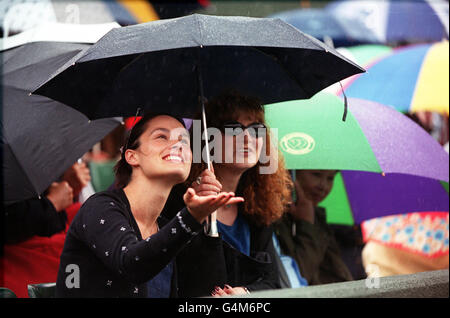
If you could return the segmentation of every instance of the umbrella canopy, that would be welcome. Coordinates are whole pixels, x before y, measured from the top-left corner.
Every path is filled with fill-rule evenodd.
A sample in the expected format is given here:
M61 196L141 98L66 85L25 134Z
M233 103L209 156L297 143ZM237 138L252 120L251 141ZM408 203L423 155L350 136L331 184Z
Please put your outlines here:
M279 147L283 153L287 169L318 169L353 170L383 173L387 175L391 173L402 173L436 179L448 182L449 178L449 155L436 140L418 125L401 113L389 107L374 102L351 98L348 101L348 113L346 122L341 120L343 103L340 98L331 94L320 93L309 100L299 100L269 105L265 106L266 120L271 128L277 128L278 133Z
M391 44L439 41L443 39L448 39L449 31L449 1L439 0L341 0L332 2L325 7L325 10L338 19L342 18L341 23L350 28L360 25L362 25L371 30L370 35L375 35L379 43Z
M368 44L364 45L360 45L348 47L343 47L337 48L337 51L349 59L366 69L378 60L388 55L393 49L392 47L386 45L374 44ZM326 88L324 91L332 93L338 96L342 91L342 87L346 87L357 75L353 75L343 80L339 83L336 83Z
M406 46L395 50L390 54L374 63L368 67L368 72L362 76L357 76L344 88L347 96L375 101L385 105L389 105L402 112L431 111L442 113L448 116L449 112L449 44L447 40L437 43Z
M326 10L317 8L304 8L280 12L269 16L272 18L278 18L292 25L301 31L323 41L328 37L332 39L335 47L348 46L352 46L364 43L377 43L379 42L375 35L371 35L371 31L363 25L357 25L362 28L356 28L354 25L351 29L347 29L347 25L340 22L343 18L336 18Z
M212 16L196 14L184 17L157 21L112 30L88 50L79 54L59 69L33 93L44 95L76 108L91 118L115 116L134 116L138 107L144 110L160 111L188 118L198 113L199 96L209 98L229 89L237 89L242 93L257 96L265 103L294 99L309 98L319 91L335 82L364 70L321 42L301 32L279 19Z
M4 179L3 188L3 203L8 204L39 196L52 182L57 180L72 164L108 133L119 125L120 121L111 118L93 121L89 121L87 117L71 108L62 104L41 96L29 96L30 89L49 74L54 68L62 64L88 46L84 44L53 42L36 42L23 45L0 53L2 64L2 129L1 138L3 159L2 164L2 171Z
M351 225L358 224L372 218L406 213L429 211L449 211L449 204L448 183L432 179L404 174L389 174L384 176L373 172L353 171L342 170L336 176L332 190L325 200L319 204L327 209L327 223Z
M365 221L361 225L362 234L365 242L372 240L382 244L406 251L423 255L429 257L438 257L448 255L449 251L449 212L422 212L416 213L402 214L377 218Z
M448 185L449 173L449 156L437 142L423 129L404 115L389 107L368 101L350 98L348 102L349 110L346 122L341 121L342 101L332 94L320 93L309 100L301 101L292 101L265 106L266 120L271 128L277 128L279 144L288 169L340 170L336 177L332 191L320 205L327 209L327 219L329 223L352 225L374 217L418 211L448 211L448 192L442 185Z
M391 47L386 45L374 44L368 44L364 45L359 45L350 47L340 48L336 49L341 53L359 65L363 65L367 66L371 64L378 59L379 59L390 53L394 49Z
M319 91L335 82L364 70L318 40L305 34L279 19L213 16L194 14L185 17L156 21L112 30L89 49L79 54L59 69L34 92L75 107L90 118L118 116L133 116L140 109L166 113L189 118L196 116L201 104L205 120L204 98L210 98L230 89L236 89L242 93L259 97L264 104L284 100L309 98ZM208 142L206 147L208 169L210 166ZM204 136L207 140L206 123L203 119ZM214 213L210 225L215 228Z

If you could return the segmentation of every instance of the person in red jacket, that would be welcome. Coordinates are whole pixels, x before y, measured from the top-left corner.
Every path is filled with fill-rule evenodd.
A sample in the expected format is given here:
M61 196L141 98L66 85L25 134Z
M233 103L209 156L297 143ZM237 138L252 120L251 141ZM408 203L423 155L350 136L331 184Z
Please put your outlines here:
M67 228L81 205L75 199L90 180L90 173L85 163L75 163L66 171L59 182L53 182L40 198L34 198L15 203L4 207L4 241L3 252L0 259L0 286L9 288L19 297L28 297L27 285L40 283L55 282L59 264L59 260L63 247Z

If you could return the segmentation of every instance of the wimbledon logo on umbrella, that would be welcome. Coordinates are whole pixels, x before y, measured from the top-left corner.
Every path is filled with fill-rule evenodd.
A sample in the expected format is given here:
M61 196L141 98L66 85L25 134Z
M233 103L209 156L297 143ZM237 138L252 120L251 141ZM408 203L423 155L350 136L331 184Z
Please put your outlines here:
M302 155L306 154L310 152L314 149L315 145L315 140L309 135L305 133L299 132L293 132L285 135L280 141L280 146L283 151L290 154L297 155Z

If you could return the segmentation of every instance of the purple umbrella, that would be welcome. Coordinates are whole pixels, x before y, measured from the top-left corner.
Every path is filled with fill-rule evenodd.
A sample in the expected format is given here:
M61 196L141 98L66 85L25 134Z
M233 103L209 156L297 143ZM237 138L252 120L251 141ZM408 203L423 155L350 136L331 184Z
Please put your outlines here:
M439 41L443 39L448 39L449 31L449 6L448 1L442 0L387 0L383 1L375 0L341 0L330 2L324 9L333 16L346 27L350 29L357 29L361 25L371 30L367 33L372 37L374 36L382 43L389 43L393 44L407 42L411 43L416 42L426 42Z
M449 204L448 183L443 182L433 179L404 174L389 174L384 176L377 173L358 171L342 171L336 176L334 185L330 194L320 205L326 208L328 223L345 224L359 224L366 220L378 217L416 212L440 212L449 211Z
M277 128L279 143L287 169L339 170L343 172L337 176L333 191L323 203L327 208L328 220L333 223L350 224L377 216L424 211L448 211L448 194L442 185L448 185L449 177L449 155L438 142L416 123L391 107L365 100L349 98L347 118L342 120L343 101L337 97L330 94L319 93L311 99L285 102L278 106L266 105L265 110L266 120L271 128Z
M296 100L265 106L265 116L269 127L277 129L280 149L282 150L287 169L311 169L352 170L376 172L385 174L396 173L401 173L441 180L448 182L449 178L449 156L438 142L416 123L401 113L390 107L374 102L352 98L348 98L348 109L345 122L343 119L344 102L339 98L331 94L320 93L307 100Z
M383 172L390 172L412 174L441 180L449 182L449 157L440 144L431 137L426 131L422 129L413 121L408 119L402 114L389 107L373 102L361 99L353 98L349 98L349 109L357 120L360 126L369 142ZM372 117L374 112L379 113L376 118ZM390 123L384 121L389 118L392 122ZM410 134L414 131L414 135Z

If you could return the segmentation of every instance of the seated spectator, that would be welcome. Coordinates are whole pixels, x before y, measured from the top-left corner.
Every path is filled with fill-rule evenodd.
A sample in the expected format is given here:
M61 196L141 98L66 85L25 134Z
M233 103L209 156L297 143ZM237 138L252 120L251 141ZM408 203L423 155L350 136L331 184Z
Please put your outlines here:
M314 285L346 281L353 280L352 276L342 257L332 229L326 222L326 212L324 208L318 207L319 203L325 199L331 191L337 170L297 170L295 183L296 199L282 219L275 226L275 232L280 243L281 253L290 256L295 259L300 269L301 274L307 281L309 285Z
M34 198L18 202L4 207L4 213L5 243L12 244L22 242L36 235L48 237L65 229L68 220L65 209L74 203L74 198L77 198L83 188L89 183L90 179L89 170L85 163L75 163L63 174L61 182L53 182L40 198Z
M367 220L362 223L363 237L366 244L362 252L362 258L365 270L369 277L382 277L386 276L412 274L420 272L437 270L449 268L449 212L417 212L407 214L386 216Z
M76 202L77 195L90 180L89 171L84 163L75 163L65 173L61 181L52 183L41 198L30 199L5 207L5 213L4 217L5 223L5 243L0 261L0 285L13 290L18 297L23 298L28 297L27 285L40 283L55 282L59 265L59 260L63 247L67 229L80 207L80 202Z

